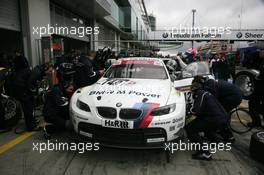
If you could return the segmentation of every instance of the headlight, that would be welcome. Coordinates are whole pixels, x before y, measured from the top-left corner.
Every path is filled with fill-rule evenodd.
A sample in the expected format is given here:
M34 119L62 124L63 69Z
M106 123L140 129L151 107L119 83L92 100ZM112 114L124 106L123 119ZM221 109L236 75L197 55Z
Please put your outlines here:
M87 104L83 102L78 99L77 102L76 106L80 109L87 112L90 112L90 108Z
M154 109L151 113L152 116L159 116L168 114L174 112L176 108L176 104L174 103L175 104L168 105Z

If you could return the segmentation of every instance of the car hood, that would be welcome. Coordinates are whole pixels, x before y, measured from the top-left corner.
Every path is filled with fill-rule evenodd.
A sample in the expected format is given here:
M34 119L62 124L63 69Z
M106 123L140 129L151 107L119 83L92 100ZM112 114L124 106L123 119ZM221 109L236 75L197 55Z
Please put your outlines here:
M141 79L117 79L101 78L97 83L91 86L84 88L84 89L78 99L86 103L90 106L96 106L119 107L124 107L131 108L140 103L155 103L160 106L164 106L167 102L172 88L172 84L170 80L163 80Z

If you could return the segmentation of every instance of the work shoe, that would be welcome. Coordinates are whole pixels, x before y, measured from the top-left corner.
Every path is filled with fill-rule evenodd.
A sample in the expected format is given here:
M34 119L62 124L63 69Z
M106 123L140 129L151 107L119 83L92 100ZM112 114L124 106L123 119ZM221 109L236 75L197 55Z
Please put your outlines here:
M42 132L43 130L43 134L45 138L45 139L50 140L51 138L51 136L48 132L46 128L47 127L43 127Z
M40 131L42 128L43 127L37 126L34 128L29 129L26 131Z
M204 153L200 152L198 152L192 155L192 159L199 160L204 160L208 161L212 160L212 154L208 152L202 152Z

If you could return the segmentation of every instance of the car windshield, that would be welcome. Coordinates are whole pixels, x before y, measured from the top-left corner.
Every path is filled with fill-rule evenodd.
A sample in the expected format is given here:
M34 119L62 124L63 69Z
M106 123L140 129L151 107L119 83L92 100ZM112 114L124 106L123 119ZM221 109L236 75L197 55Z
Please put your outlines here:
M195 62L190 64L183 70L183 74L184 73L188 74L192 76L201 75L205 75L210 74L209 67L207 62Z
M116 65L112 65L110 69L108 70L104 76L104 77L111 78L126 78L145 79L168 79L168 77L165 69L162 65L146 64L118 64Z

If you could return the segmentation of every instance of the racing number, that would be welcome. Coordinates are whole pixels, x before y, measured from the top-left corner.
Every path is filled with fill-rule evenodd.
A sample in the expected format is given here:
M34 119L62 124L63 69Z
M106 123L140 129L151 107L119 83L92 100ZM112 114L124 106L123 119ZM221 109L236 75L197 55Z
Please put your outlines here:
M193 104L193 100L192 93L189 91L188 91L184 93L186 101L186 115L190 115L191 113L191 109Z
M185 94L185 98L187 102L188 103L192 103L193 99L192 98L192 93L188 91L189 92L183 93Z

